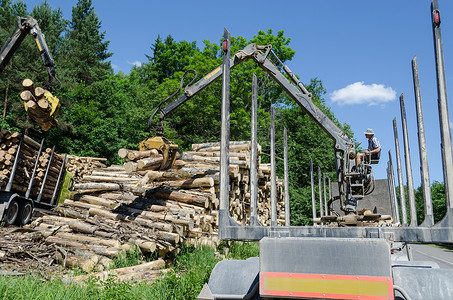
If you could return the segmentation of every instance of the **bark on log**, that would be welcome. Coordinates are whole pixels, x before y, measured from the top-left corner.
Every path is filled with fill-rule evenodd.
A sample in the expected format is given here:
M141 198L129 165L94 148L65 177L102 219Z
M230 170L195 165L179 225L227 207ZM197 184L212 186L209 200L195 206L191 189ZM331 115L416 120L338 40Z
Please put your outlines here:
M159 198L172 200L185 203L191 204L195 204L199 206L204 207L207 198L201 196L191 195L177 191L173 190L164 189L160 189L153 192L154 196Z
M121 188L119 184L111 183L95 183L91 182L89 183L79 183L74 185L75 190L90 190L94 189L101 190L120 190L120 188Z
M154 157L160 155L157 149L150 149L152 150L144 151L129 150L127 154L127 158L130 160L136 160L141 159L147 157Z
M107 280L111 276L119 277L124 275L131 274L142 274L150 271L163 269L165 266L165 260L159 259L154 261L145 263L140 265L129 267L121 268L95 273L77 276L72 279L77 282L85 281L91 278L96 278L102 281Z
M144 158L137 161L137 169L140 170L155 168L159 167L161 164L163 160L163 157L159 157L153 158L149 157L151 158Z

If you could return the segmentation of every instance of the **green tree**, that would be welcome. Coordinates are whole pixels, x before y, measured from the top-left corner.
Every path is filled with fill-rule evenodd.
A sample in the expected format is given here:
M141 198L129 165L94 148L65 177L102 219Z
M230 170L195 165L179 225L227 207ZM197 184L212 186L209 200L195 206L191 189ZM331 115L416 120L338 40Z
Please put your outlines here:
M72 10L72 19L69 25L69 29L66 50L71 55L67 55L67 61L65 62L67 69L71 71L73 80L77 82L81 81L89 84L102 79L107 75L113 73L110 63L107 59L113 55L108 50L109 41L105 41L105 32L101 32L101 22L94 10L91 0L79 0L76 5Z
M432 203L433 209L434 221L439 222L444 216L446 212L446 202L445 195L444 184L437 181L434 181L431 186ZM419 186L415 192L417 215L418 223L421 224L424 219L424 206L423 193L422 186Z

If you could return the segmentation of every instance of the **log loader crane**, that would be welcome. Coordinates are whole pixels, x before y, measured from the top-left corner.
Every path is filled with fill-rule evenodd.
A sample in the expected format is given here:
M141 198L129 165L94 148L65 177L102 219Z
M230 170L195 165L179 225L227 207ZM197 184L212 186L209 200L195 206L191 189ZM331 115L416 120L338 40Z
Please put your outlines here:
M349 172L353 165L352 160L356 156L354 141L346 134L315 105L311 99L312 95L289 68L281 62L272 50L272 45L263 46L254 44L250 44L230 58L230 70L245 61L251 59L282 87L287 93L334 141L337 181L339 185L340 196L335 200L340 200L342 210L354 213L357 205L357 200L362 199L365 193L370 190L370 178L371 168L370 164L365 164L362 172ZM151 127L152 118L160 111L159 121L156 130L156 137L145 140L140 143L140 150L157 149L163 153L164 159L160 169L170 168L174 161L178 147L176 144L164 138L162 122L166 116L199 93L223 74L221 65L192 85L198 76L195 70L189 70L183 75L179 89L163 101L156 107L148 121L148 126ZM184 78L189 72L194 72L196 77L184 88L184 93L164 108L161 106L175 96L183 86ZM269 58L270 54L274 56L283 66L288 78L284 76Z
M45 67L46 67L49 76L49 80L44 84L45 90L52 90L56 73L54 61L49 50L43 34L36 20L30 16L26 17L27 18L18 17L18 24L12 35L5 43L0 52L0 73L2 73L14 54L20 46L23 41L28 34L33 35ZM44 123L51 123L56 124L55 118L60 106L59 99L48 92L43 96L50 102L52 109L49 114L48 118L33 118L37 123L41 125ZM28 112L28 108L26 105L25 108Z

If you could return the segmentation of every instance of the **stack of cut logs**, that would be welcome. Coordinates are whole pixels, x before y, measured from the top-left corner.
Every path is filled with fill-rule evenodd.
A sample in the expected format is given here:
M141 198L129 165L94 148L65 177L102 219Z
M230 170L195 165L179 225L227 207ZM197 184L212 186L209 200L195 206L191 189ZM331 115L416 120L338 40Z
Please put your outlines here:
M53 107L51 102L46 98L46 94L51 96L50 92L40 87L35 87L33 81L29 79L25 79L22 84L25 90L21 92L20 96L23 101L29 116L39 124L42 130L46 131L50 129L53 125L57 125L57 122L51 114L56 108Z
M84 175L90 175L94 169L104 168L107 166L102 163L108 160L106 158L86 157L81 157L73 155L67 155L67 171L71 173L75 178L80 178Z
M21 148L17 167L15 175L13 179L12 190L21 194L25 193L28 187L36 160L41 145L29 137L25 135L23 141ZM17 154L20 141L21 133L14 131L9 131L5 129L0 129L0 180L1 184L0 188L4 189L9 181L13 166L14 161ZM51 199L53 194L63 160L58 154L54 153L53 159L49 169L46 182L43 188L43 199ZM30 196L33 198L37 196L41 189L44 178L48 167L51 149L46 149L40 156Z
M162 161L161 155L154 150L146 151L139 151L120 149L118 155L130 160L123 165L106 167L99 163L99 158L79 158L69 156L68 170L84 170L75 176L74 196L55 209L59 216L43 216L33 222L32 227L43 231L46 237L46 243L54 244L65 249L64 255L58 259L69 266L77 266L87 269L97 266L102 269L110 263L110 259L116 255L123 249L130 249L131 245L136 245L144 252L158 251L159 257L165 258L178 252L180 243L217 245L218 241L218 219L219 163L218 146L210 144L194 145L193 151L183 153L170 170L162 171L158 170ZM230 200L232 216L240 223L246 223L250 199L249 179L250 175L250 142L232 142L230 168ZM269 169L268 165L260 165L259 202L259 215L263 225L269 224L265 217L270 216L269 199L270 192ZM279 181L278 198L279 203L283 201ZM98 162L87 167L86 163Z
M230 177L230 214L239 224L249 224L251 194L250 193L250 186L251 182L250 173L251 145L250 141L231 141L229 149L230 160L229 163L230 167L229 171ZM215 179L216 204L214 208L217 209L218 202L220 159L220 147L219 143L206 143L202 144L192 144L192 151L185 152L181 160L185 161L185 168L189 168L208 173L211 177ZM259 159L258 164L258 181L257 204L258 219L262 225L270 225L271 218L270 211L271 182L270 175L271 169L269 164L261 164ZM284 210L283 182L277 179L277 220L279 224L284 224ZM261 153L261 148L258 144L258 153Z

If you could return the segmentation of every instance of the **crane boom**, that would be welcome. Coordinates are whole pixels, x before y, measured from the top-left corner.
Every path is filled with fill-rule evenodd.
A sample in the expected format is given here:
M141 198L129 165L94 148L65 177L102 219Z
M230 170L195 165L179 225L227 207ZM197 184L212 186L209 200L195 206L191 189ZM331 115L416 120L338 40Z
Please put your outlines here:
M286 78L268 57L272 50L272 45L263 46L251 43L230 58L230 70L245 61L251 59L282 87L289 96L320 126L329 136L334 142L337 180L339 185L340 196L343 204L351 198L351 193L348 184L347 175L349 168L349 158L355 157L355 148L354 141L346 134L312 102L311 95L303 85L290 70L286 65L283 68L290 78L291 81ZM164 108L156 107L151 116L151 120L160 109L160 123L169 114L208 86L223 74L222 66L219 66L211 72L192 85L187 87L182 95Z
M44 35L41 30L36 20L29 16L26 18L18 17L18 24L16 28L11 36L6 42L2 48L0 52L0 73L2 73L14 54L20 46L24 39L28 34L32 34L34 37L36 42L45 66L49 75L49 83L51 87L53 79L55 76L55 64L53 59L48 48Z

